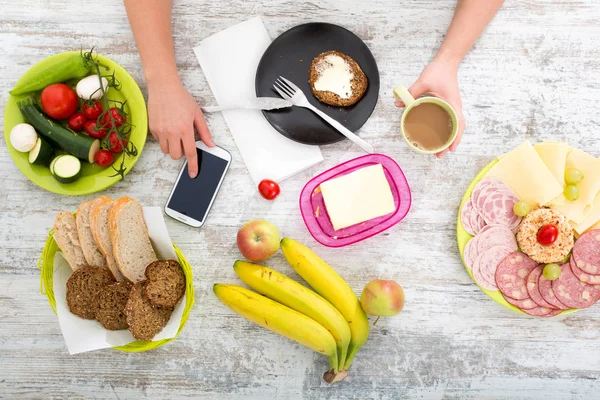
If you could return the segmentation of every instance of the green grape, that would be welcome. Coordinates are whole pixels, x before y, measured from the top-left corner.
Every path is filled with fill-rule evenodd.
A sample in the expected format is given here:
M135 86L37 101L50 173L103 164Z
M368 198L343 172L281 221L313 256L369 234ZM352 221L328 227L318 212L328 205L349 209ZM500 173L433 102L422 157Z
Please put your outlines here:
M579 170L575 168L570 168L565 171L565 182L568 184L574 184L578 183L583 180L584 176L582 172Z
M571 201L575 201L579 198L580 194L580 190L579 189L576 185L570 184L565 187L564 191L564 195L567 200Z
M559 278L561 274L561 268L558 264L552 263L551 264L547 264L543 269L543 274L546 279L551 280L555 280Z
M520 202L515 203L513 207L513 211L515 215L522 217L526 216L529 212L531 208L529 204L523 201L518 201Z

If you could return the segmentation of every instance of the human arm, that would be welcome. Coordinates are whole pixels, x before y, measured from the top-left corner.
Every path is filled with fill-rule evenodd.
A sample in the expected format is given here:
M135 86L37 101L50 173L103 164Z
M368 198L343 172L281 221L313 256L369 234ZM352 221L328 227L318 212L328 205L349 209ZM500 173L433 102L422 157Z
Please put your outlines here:
M198 165L194 131L195 127L202 141L209 146L214 146L212 139L201 110L193 97L183 85L178 74L175 59L171 23L172 0L123 0L141 59L148 90L148 107L150 132L159 142L162 151L171 155L172 159L180 159L184 154L187 159L190 176L195 177L198 171Z
M460 142L465 126L457 74L459 65L480 35L502 5L505 0L458 0L454 16L443 42L433 60L426 66L417 80L409 89L410 94L415 98L427 93L446 100L456 111L459 121L459 129L456 139L448 149L453 152ZM396 100L396 106L403 107L402 100ZM446 150L435 155L440 157L448 151Z

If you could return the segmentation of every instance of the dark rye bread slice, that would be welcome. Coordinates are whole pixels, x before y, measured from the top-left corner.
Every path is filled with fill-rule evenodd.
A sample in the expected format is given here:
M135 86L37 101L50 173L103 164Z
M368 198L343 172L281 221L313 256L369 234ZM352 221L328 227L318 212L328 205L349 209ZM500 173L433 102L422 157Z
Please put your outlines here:
M173 311L172 308L155 307L143 294L143 288L146 282L141 280L132 287L125 309L126 319L129 326L129 330L136 340L145 341L149 341L166 326Z
M73 272L67 281L66 286L66 298L68 307L73 314L85 319L95 319L95 315L94 300L97 294L107 285L115 282L115 279L110 271L106 269L97 267L87 266L79 269Z
M125 281L110 284L106 286L99 291L94 300L95 318L103 327L109 330L120 330L128 328L125 312L125 307L128 300L131 289L133 285L131 282Z
M144 289L144 294L153 305L161 307L175 307L179 302L185 293L186 285L186 279L183 271L179 263L174 260L159 260L153 262L146 267L145 275L147 280Z
M347 55L338 51L332 50L320 54L312 61L309 72L309 83L313 94L319 101L329 105L346 107L354 104L360 100L366 91L368 84L368 79L356 61ZM314 85L321 75L321 71L326 68L330 68L331 64L325 60L328 55L334 55L342 58L348 65L353 76L351 83L352 94L347 98L341 98L338 94L325 90L317 90Z

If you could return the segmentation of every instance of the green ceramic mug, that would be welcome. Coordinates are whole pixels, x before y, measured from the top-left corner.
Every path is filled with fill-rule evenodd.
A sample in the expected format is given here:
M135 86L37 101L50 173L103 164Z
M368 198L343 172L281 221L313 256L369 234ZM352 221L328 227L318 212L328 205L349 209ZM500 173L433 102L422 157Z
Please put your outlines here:
M425 96L415 99L404 86L399 85L393 91L396 98L400 98L404 102L405 106L401 121L401 129L402 135L405 140L412 149L420 153L427 154L434 154L447 149L454 141L458 133L459 124L456 112L447 102L439 98L432 96ZM452 125L452 131L447 142L440 147L432 149L424 149L417 146L408 139L405 129L405 122L406 118L415 107L425 103L432 103L441 107L447 112L451 119Z

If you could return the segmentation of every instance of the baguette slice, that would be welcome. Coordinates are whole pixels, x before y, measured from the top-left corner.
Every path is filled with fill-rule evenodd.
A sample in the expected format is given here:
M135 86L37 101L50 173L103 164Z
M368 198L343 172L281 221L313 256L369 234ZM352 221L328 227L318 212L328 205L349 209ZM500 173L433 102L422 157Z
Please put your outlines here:
M93 237L90 227L90 208L93 201L89 200L81 203L77 210L76 217L76 224L79 237L84 256L90 266L94 266L107 269L106 260L100 251Z
M108 219L109 233L112 245L113 255L120 271L123 276L134 283L144 280L146 267L152 262L158 259L151 244L145 222L143 218L142 208L139 202L129 197L122 197L115 201L108 213Z
M103 255L105 257L108 268L113 274L117 281L124 281L125 279L118 268L113 255L112 246L108 229L108 212L114 202L113 200L105 196L101 196L92 201L90 208L90 226L93 237L100 251Z
M79 269L88 265L82 250L77 231L76 220L72 213L64 211L59 213L55 219L54 226L54 238L68 263L74 271Z

